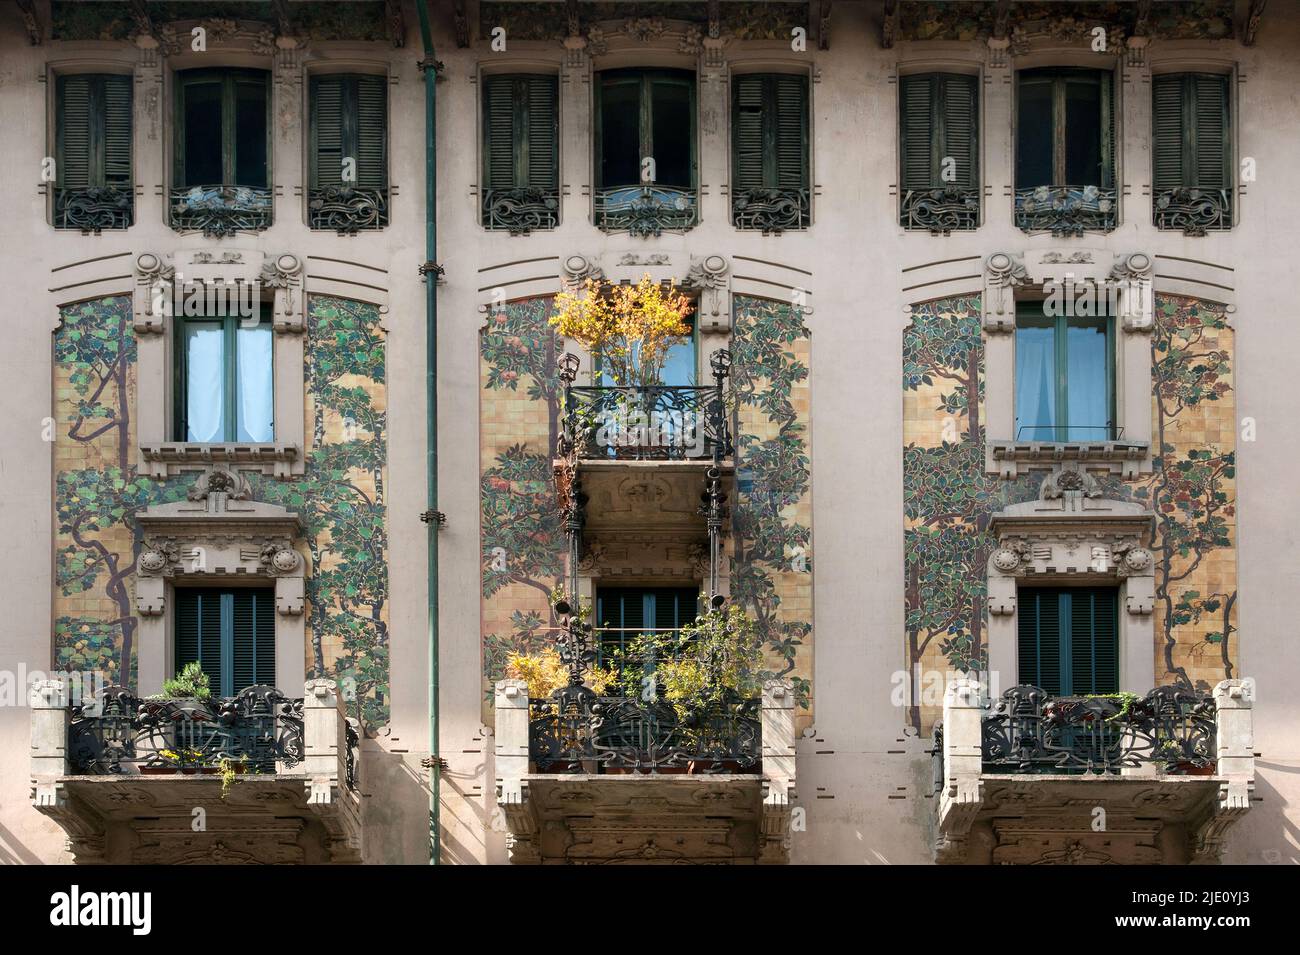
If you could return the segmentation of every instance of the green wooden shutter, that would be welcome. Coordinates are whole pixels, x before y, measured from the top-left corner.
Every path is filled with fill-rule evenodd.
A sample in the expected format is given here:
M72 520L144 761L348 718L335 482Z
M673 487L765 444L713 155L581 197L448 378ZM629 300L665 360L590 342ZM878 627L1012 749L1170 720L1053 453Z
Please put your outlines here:
M900 125L901 171L902 189L907 192L932 188L934 181L933 130L934 126L933 103L933 91L937 81L935 77L928 75L902 77L900 97L901 109Z
M516 148L526 150L526 162L519 163L527 170L527 182L519 184L535 189L553 191L558 188L558 139L557 82L554 76L528 76L524 87L527 96L525 118L526 134Z
M387 188L387 83L384 77L366 75L355 77L355 121L354 126L356 139L354 156L357 161L357 188L369 190L383 190Z
M344 154L344 77L339 76L313 77L312 84L312 130L313 142L312 165L312 184L315 188L338 187L342 185L342 161Z
M1017 601L1019 683L1036 685L1053 696L1062 693L1060 591L1054 588L1023 588L1018 592Z
M774 128L775 148L774 152L775 174L771 185L785 190L800 190L808 188L807 111L807 76L782 74L771 78L774 89L774 107L770 122Z
M65 189L83 189L107 186L130 189L132 170L132 81L131 76L110 74L79 74L59 77L56 85L58 106L58 182Z
M68 189L86 189L92 186L98 171L93 169L93 142L96 137L92 129L92 88L95 77L88 75L59 76L57 83L59 104L58 131L60 145L57 174L60 187Z
M108 75L103 78L104 97L103 101L104 157L103 181L106 186L128 189L132 186L132 78L124 75Z
M275 685L275 608L274 591L265 587L233 590L233 688L236 693L249 686L261 684Z
M1184 82L1181 75L1159 75L1153 78L1153 189L1158 192L1177 188L1185 184L1183 157Z
M1102 166L1100 187L1109 189L1115 187L1115 165L1116 141L1115 102L1113 92L1113 75L1105 71L1100 71L1100 101L1102 134L1101 151L1101 160Z
M942 156L936 157L935 182L963 189L973 189L977 186L978 166L978 94L975 77L948 73L939 79L940 101L935 113L943 119ZM955 160L955 178L951 183L942 181L942 159L949 156Z
M188 663L197 662L208 677L211 691L215 695L220 695L222 684L222 650L221 591L206 589L185 589L176 591L174 672L178 673Z
M1195 136L1194 159L1195 179L1192 184L1204 189L1228 189L1232 184L1227 76L1199 74L1192 77L1190 82L1195 94Z
M511 76L493 76L484 78L484 188L495 190L508 190L516 188L515 135L515 78Z
M1064 592L1063 597L1068 599L1070 607L1070 686L1064 692L1076 694L1101 694L1118 692L1118 675L1117 591L1112 588L1076 588Z
M764 127L764 77L759 74L745 74L733 78L733 176L731 190L736 193L764 187L765 132Z

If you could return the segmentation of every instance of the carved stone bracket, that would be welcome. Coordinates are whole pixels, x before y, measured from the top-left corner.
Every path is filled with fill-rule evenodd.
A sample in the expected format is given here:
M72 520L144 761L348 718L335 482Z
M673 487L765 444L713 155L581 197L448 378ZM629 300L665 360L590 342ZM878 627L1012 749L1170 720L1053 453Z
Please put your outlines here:
M1028 276L1023 262L1010 253L1000 252L989 256L985 263L985 289L983 298L984 328L991 332L1008 332L1013 330L1015 325L1015 308L1014 289L1027 283Z
M275 289L275 298L273 316L273 328L278 333L302 333L305 328L305 295L303 291L303 273L301 260L297 256L286 253L265 262L260 273L261 282L267 287Z
M563 274L562 285L568 292L575 293L590 279L598 281L604 279L605 273L600 261L597 257L580 254L572 254L565 258L562 265Z
M1153 289L1153 263L1151 257L1145 253L1139 253L1117 256L1108 277L1109 281L1119 285L1119 314L1124 330L1128 332L1149 332L1153 325L1154 314Z
M152 253L144 253L136 257L135 268L135 288L133 296L133 328L139 334L162 334L165 321L172 311L174 268L161 257Z
M731 307L729 264L726 258L720 255L691 256L689 271L681 286L700 290L700 299L696 314L701 332L724 332L730 329Z

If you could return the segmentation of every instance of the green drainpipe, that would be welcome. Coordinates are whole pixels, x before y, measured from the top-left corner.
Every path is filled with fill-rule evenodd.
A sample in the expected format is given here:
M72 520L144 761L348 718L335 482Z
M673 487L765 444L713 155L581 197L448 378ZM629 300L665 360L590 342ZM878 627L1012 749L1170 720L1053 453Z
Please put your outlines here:
M429 744L430 750L429 865L440 864L440 784L441 764L439 740L439 651L438 532L441 516L438 511L437 286L440 268L436 266L436 84L437 69L426 0L416 0L424 53L421 65L425 81L426 169L426 261L422 270L426 286L426 382L427 509L423 517L428 527L427 550L429 677Z

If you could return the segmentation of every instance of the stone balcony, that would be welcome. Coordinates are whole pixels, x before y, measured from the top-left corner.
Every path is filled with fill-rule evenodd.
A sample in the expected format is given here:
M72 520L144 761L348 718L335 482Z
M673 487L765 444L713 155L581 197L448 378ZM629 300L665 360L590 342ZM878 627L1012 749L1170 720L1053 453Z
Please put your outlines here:
M75 863L129 864L296 863L360 862L359 732L346 716L334 680L307 680L302 699L289 699L271 686L250 687L234 698L205 700L139 699L124 687L108 687L81 705L69 705L67 687L60 681L37 682L31 689L33 806L64 828Z
M502 680L496 686L496 775L499 812L508 829L511 862L526 864L752 864L788 862L791 805L795 794L794 694L788 682L768 681L759 700L738 702L680 723L664 705L596 696L582 687L560 689L551 699L530 701L524 681Z
M1128 695L1052 698L1036 687L1016 686L990 707L981 698L978 682L958 679L945 694L943 721L935 730L936 788L935 859L943 863L1054 864L1171 864L1219 862L1230 826L1248 810L1255 781L1252 724L1253 680L1229 680L1219 683L1210 698L1179 687L1159 687L1144 698Z

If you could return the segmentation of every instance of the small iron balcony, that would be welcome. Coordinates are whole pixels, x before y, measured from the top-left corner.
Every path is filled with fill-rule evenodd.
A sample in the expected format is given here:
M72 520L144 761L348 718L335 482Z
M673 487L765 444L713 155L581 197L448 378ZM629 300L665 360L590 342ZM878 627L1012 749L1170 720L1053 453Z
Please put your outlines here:
M575 452L580 459L639 460L700 460L730 457L733 448L721 386L655 386L641 387L570 387L559 456Z

